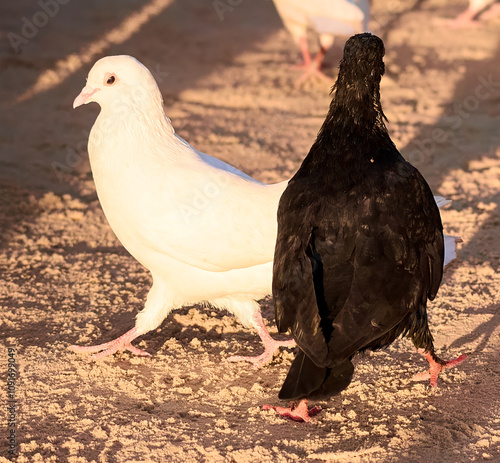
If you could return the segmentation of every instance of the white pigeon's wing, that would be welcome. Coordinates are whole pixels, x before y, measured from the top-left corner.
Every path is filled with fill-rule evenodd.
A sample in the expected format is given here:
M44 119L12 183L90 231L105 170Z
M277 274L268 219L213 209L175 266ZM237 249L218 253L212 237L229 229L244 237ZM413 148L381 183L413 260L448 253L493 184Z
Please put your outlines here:
M451 236L444 234L444 244L445 248L444 253L444 266L448 265L451 262L457 257L456 250L456 244L462 242L462 239L459 237ZM446 198L439 196L433 196L439 209L440 208L451 203L451 200L447 200Z
M245 179L258 184L262 184L243 172L219 159L204 153L197 151L198 156L203 162L216 169L221 171L228 172L237 176L243 179Z
M170 173L169 179L176 178L167 185L160 187L162 194L141 203L155 203L154 210L150 210L148 205L139 212L143 217L140 233L142 242L148 243L149 248L182 262L208 271L225 271L233 269L245 268L270 262L273 258L277 227L277 210L279 199L288 182L272 185L265 185L252 179L244 174L240 175L219 167L222 161L208 164L201 157L198 164L176 167L176 171Z

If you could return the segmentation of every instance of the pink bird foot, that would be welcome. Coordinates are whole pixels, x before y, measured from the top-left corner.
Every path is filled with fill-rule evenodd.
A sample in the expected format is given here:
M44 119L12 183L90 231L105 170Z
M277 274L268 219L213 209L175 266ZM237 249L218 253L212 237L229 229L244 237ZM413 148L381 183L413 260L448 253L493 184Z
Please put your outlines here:
M294 340L280 341L275 340L271 338L263 341L265 349L263 353L257 356L233 356L228 358L227 361L232 362L237 362L244 361L248 362L253 363L255 368L259 368L271 362L275 354L279 349L281 347L293 347L296 345Z
M311 64L312 63L312 59L309 50L307 39L305 36L299 38L299 44L303 58L303 62L300 64L294 65L293 64L292 69L304 69L308 68Z
M280 347L293 347L296 345L293 339L285 341L278 341L272 338L265 324L260 311L256 311L253 316L256 323L256 328L265 348L264 352L258 356L233 356L226 359L230 362L246 361L254 364L254 368L258 368L270 362Z
M83 354L88 353L93 353L89 359L96 361L120 351L129 351L136 356L149 357L152 355L147 352L139 349L131 345L131 341L138 337L136 328L135 327L113 341L93 346L82 346L72 345L67 347L74 352Z
M437 380L440 373L445 369L452 368L460 364L468 358L468 356L464 354L453 360L447 361L442 360L428 352L425 352L424 349L418 349L419 353L424 356L429 363L430 367L426 372L415 374L412 378L413 381L419 381L426 380L430 379L430 386L433 388L437 386Z
M311 407L309 410L308 403L307 399L302 399L298 405L291 403L289 408L269 405L266 404L261 407L262 410L275 410L280 416L289 418L295 421L302 422L310 422L312 417L318 414L322 409L318 406Z

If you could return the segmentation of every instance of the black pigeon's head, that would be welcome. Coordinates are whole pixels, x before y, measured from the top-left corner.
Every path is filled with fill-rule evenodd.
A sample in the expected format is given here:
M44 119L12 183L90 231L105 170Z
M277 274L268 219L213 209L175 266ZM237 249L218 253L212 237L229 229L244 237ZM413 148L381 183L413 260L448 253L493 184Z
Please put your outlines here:
M334 95L331 103L330 116L326 120L352 121L356 124L371 127L374 122L380 126L384 117L380 102L380 81L385 69L383 59L385 52L383 41L378 37L370 33L356 34L348 39L345 45L343 58L340 63L338 78L332 90Z
M337 86L344 84L349 86L360 84L373 84L378 85L385 70L383 59L385 52L383 41L378 37L369 33L365 33L355 35L348 39L345 45L343 59L341 60L338 79Z
M340 72L350 75L354 81L355 78L362 79L366 77L380 78L384 73L385 69L383 59L385 52L383 41L378 37L369 33L364 33L355 35L348 39L345 45L343 58L340 64Z

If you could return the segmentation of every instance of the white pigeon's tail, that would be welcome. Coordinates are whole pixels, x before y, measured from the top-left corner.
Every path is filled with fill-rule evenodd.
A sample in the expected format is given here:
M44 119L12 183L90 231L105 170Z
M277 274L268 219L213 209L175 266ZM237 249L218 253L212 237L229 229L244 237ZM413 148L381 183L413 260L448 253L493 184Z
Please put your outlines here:
M447 199L441 196L434 196L435 201L438 207L439 208L440 208L451 203L451 200L447 200Z
M444 258L444 266L448 265L451 262L457 257L456 252L456 244L464 241L459 237L447 235L444 235L444 243L445 247Z
M448 265L451 262L457 257L456 250L456 244L464 241L459 237L447 235L444 235L444 244L445 248L444 257L444 266ZM443 197L439 196L433 196L439 209L440 208L451 203L451 200L448 200Z

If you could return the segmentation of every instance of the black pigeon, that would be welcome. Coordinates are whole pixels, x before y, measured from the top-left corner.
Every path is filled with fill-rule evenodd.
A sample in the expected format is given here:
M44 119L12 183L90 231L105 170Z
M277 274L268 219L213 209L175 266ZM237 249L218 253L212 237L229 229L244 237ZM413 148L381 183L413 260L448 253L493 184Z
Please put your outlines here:
M298 346L298 350L279 395L280 399L303 399L294 409L266 406L294 419L309 421L307 398L326 398L339 393L350 384L354 369L351 359L358 351L382 349L400 336L409 336L416 347L430 363L430 370L419 379L431 377L431 385L435 386L439 372L465 360L465 355L447 363L436 356L427 317L426 304L436 296L442 278L444 253L443 230L439 211L429 187L419 171L401 156L388 134L380 101L380 81L384 71L384 46L381 39L369 33L354 35L346 43L337 81L332 90L333 98L325 121L308 155L282 195L278 211L278 231L273 270L273 292L276 320L279 332L290 330Z

